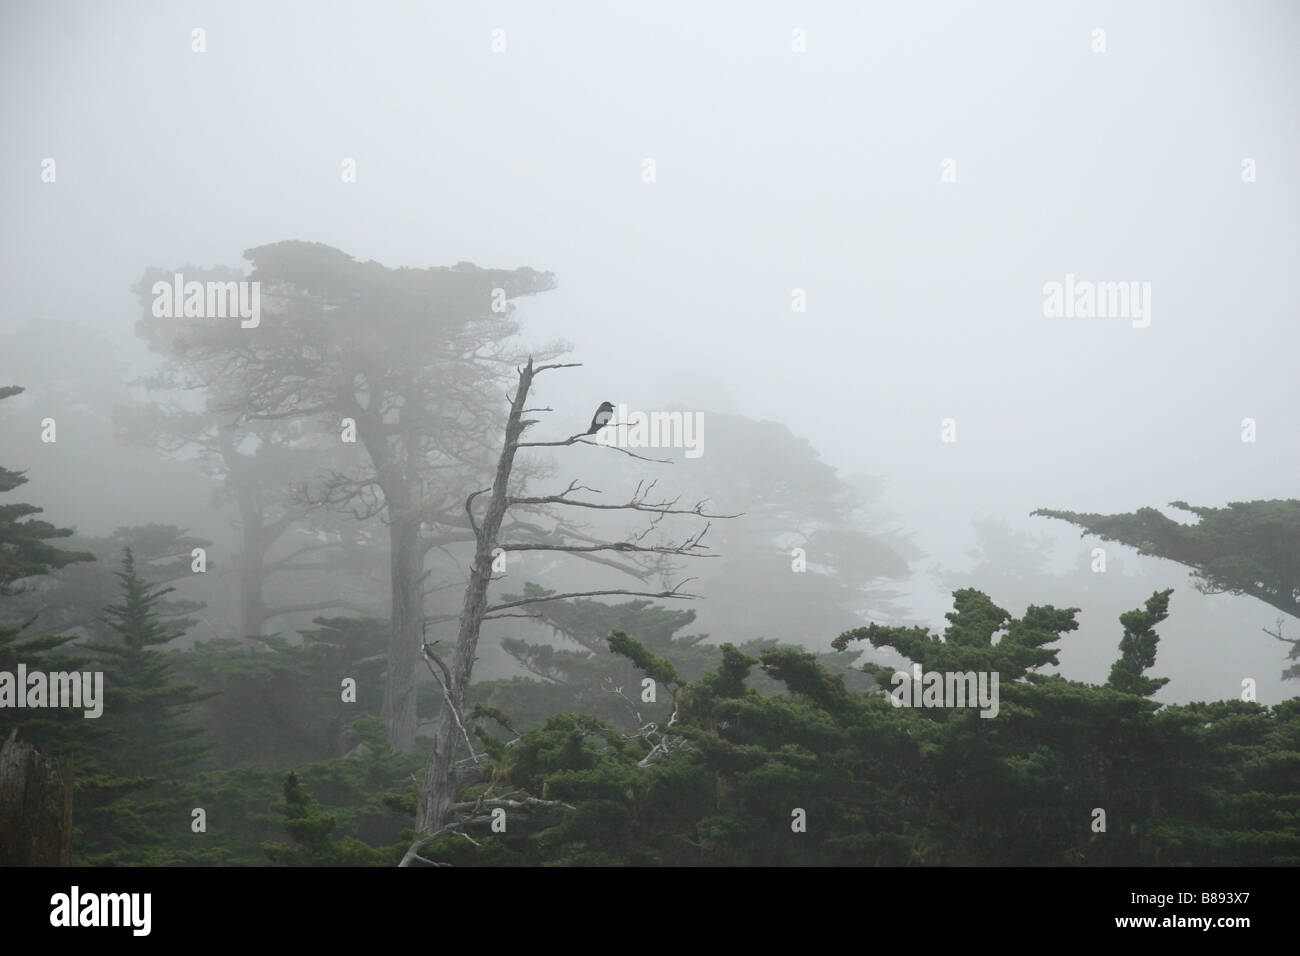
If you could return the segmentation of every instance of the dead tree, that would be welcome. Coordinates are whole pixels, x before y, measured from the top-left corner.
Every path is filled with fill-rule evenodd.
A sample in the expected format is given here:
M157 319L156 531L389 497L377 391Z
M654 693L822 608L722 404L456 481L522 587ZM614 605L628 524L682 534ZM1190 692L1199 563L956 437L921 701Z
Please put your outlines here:
M0 866L68 866L70 862L72 776L70 763L52 761L25 743L18 741L16 728L0 746Z
M559 441L522 442L523 431L537 422L523 416L551 409L525 407L535 376L551 369L575 367L577 363L533 364L532 358L517 371L519 379L506 423L505 438L491 488L472 492L463 505L476 544L450 664L439 656L438 642L423 645L424 658L443 693L443 704L435 727L433 744L419 792L417 826L421 836L407 853L403 866L418 858L417 850L442 833L455 832L470 839L448 820L459 792L456 755L462 741L469 752L468 763L476 766L481 758L474 751L463 713L482 622L507 617L530 617L526 607L539 602L608 595L621 595L668 599L689 599L697 597L682 590L690 578L659 590L606 589L553 594L491 604L488 598L495 552L554 551L601 561L644 580L654 570L666 576L675 557L714 557L703 543L709 520L737 516L708 513L702 500L687 508L679 508L677 499L653 500L654 482L640 482L629 501L611 504L577 496L598 491L574 482L557 494L538 496L511 495L510 482L517 450L531 448L558 448L581 444L593 445L584 432ZM553 532L522 541L501 541L503 521L512 506L526 512L541 509L569 508L640 512L649 516L647 528L622 540L610 541ZM685 515L705 519L704 527L676 542L653 543L648 536L670 515ZM506 794L462 807L471 816L512 805ZM603 446L636 459L652 461L616 445ZM475 500L490 492L486 509L476 515ZM547 809L535 800L526 805L531 813ZM602 552L616 552L624 561L605 559ZM527 521L512 525L513 529L529 528Z

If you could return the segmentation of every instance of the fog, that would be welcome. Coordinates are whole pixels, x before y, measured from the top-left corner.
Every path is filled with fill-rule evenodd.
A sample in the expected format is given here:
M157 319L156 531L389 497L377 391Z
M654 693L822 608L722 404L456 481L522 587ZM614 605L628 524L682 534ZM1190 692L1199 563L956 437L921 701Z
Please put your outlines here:
M5 466L28 470L22 497L86 536L157 520L231 547L232 512L211 507L212 483L195 467L116 442L110 405L143 396L125 383L156 362L132 329L142 313L132 287L147 269L244 268L243 250L285 240L315 241L387 266L529 267L555 273L556 289L514 301L525 344L571 343L563 361L583 364L537 386L555 421L581 431L602 399L640 409L688 408L709 413L781 422L843 477L872 476L884 484L876 509L918 549L898 599L905 619L939 628L952 600L935 573L969 570L977 520L1045 539L1060 588L1029 599L1080 607L1081 630L1062 642L1061 674L1104 682L1122 633L1111 605L1089 599L1086 560L1100 542L1034 508L1113 514L1180 500L1196 505L1294 497L1300 462L1296 426L1299 337L1293 283L1299 250L1297 8L1288 3L606 5L343 3L8 4L0 15L0 73L3 77L0 382L28 387L1 421ZM1285 648L1261 632L1280 615L1253 597L1197 594L1184 566L1106 545L1125 611L1165 586L1175 588L1153 673L1173 679L1155 698L1166 703L1234 697L1252 676L1263 704L1295 695L1280 678ZM1045 284L1067 280L1150 283L1147 317L1046 317ZM38 420L75 390L85 423L42 445ZM230 583L204 598L213 633L229 633ZM713 631L707 589L696 608ZM194 28L205 30L206 52L192 51ZM355 160L355 183L340 180L345 160ZM804 637L823 650L834 633Z

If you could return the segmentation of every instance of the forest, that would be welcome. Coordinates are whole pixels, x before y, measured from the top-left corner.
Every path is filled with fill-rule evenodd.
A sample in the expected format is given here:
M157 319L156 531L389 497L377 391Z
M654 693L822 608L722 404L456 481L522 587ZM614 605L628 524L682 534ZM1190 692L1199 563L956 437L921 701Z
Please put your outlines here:
M1300 252L1298 11L1284 0L1217 2L658 3L236 0L151 3L18 0L0 6L0 553L0 866L24 869L5 911L60 933L123 892L190 946L210 903L230 933L372 931L371 912L426 914L421 885L357 879L342 896L311 868L636 868L889 867L870 913L984 935L993 905L1017 904L1006 925L1059 938L1176 893L1248 894L1300 863L1300 399L1295 281ZM1040 868L1012 879L967 880L963 867Z
M1177 619L1173 587L1144 595L1112 573L1111 666L1104 682L1074 680L1058 666L1082 609L1032 601L1051 574L1005 574L1033 564L1034 544L987 524L983 560L968 574L935 572L952 599L942 630L909 621L897 586L922 556L869 482L848 483L782 424L700 411L702 449L627 447L617 411L589 423L556 421L547 381L577 372L564 344L520 353L517 299L545 294L557 280L533 269L385 268L320 244L289 241L248 250L249 275L185 267L185 314L174 315L161 270L141 276L136 331L158 361L136 386L145 399L112 408L113 439L198 468L236 537L224 546L173 523L123 526L104 538L78 535L24 500L28 479L12 461L0 473L0 608L0 737L33 750L71 794L70 862L86 865L1293 865L1300 861L1300 700L1261 705L1247 679L1238 698L1172 705L1152 698L1170 679L1156 676L1160 635ZM1293 620L1300 615L1300 500L1251 500L1219 508L1174 504L1199 520L1181 524L1154 508L1110 515L1040 510L1095 539L1178 564L1202 592L1249 596ZM260 284L261 321L205 315L205 293L244 280ZM58 429L84 428L74 410L35 420L35 402L6 416L59 442ZM81 673L100 675L78 710L55 683ZM1294 680L1300 645L1278 625L1279 661ZM712 604L723 633L697 633L694 601ZM10 853L33 820L8 818ZM476 666L489 643L505 664ZM23 386L5 387L5 405L23 402Z

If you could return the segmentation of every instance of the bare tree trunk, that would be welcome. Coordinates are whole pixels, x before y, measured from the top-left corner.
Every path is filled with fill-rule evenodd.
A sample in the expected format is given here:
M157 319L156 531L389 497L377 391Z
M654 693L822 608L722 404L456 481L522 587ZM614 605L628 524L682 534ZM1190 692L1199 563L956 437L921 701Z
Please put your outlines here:
M508 486L519 439L523 429L521 418L534 373L532 358L519 373L519 383L507 420L505 441L498 463L490 501L481 526L475 528L476 548L460 621L447 692L451 703L445 700L436 725L432 755L427 765L417 815L417 829L423 833L431 833L442 825L456 797L452 783L452 774L459 732L458 721L470 682L480 629L487 606L487 591L492 575L493 552L509 501ZM472 495L466 505L468 512L472 507Z
M29 745L18 742L16 729L0 747L0 866L67 866L70 862L72 768L67 762L61 766L43 756Z
M263 558L257 538L257 525L252 526L251 533L245 522L242 553L239 557L240 614L241 638L262 634L266 623L266 610L263 592L264 571Z
M239 512L242 551L239 557L238 574L240 593L240 614L241 638L262 634L266 621L266 611L263 590L266 543L263 538L262 515L257 502L256 493L248 477L246 463L235 448L232 429L222 428L219 434L221 453L229 474L228 482L234 485Z
M424 550L419 536L420 522L406 507L390 507L390 558L392 599L390 636L387 660L388 674L381 714L387 726L390 743L396 749L403 752L413 752L418 724L415 677L419 666L423 627L423 600Z

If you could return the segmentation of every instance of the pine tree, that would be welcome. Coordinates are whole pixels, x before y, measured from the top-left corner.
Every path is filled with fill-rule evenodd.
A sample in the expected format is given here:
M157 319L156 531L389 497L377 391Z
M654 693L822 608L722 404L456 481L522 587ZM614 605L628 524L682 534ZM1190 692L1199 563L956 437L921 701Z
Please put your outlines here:
M92 554L61 549L50 543L53 539L70 537L72 531L32 517L44 510L28 503L0 503L0 598L6 599L0 609L0 670L16 676L20 665L25 665L28 673L53 673L79 670L84 660L65 651L69 636L23 634L32 623L33 614L14 611L13 605L26 588L17 583L78 562L95 560ZM100 733L93 720L85 720L83 711L61 707L19 708L8 706L0 708L0 742L17 729L20 740L36 748L45 758L61 761L74 757L73 774L83 774L89 755ZM0 495L11 492L29 481L22 472L0 467ZM0 387L0 401L25 391L17 386ZM17 693L26 693L26 687L16 687Z
M66 551L48 543L52 539L69 537L72 529L58 528L49 522L32 518L44 510L28 503L0 504L0 596L13 595L15 582L76 562L94 560L93 555L83 552ZM23 472L0 467L0 494L11 492L28 481ZM25 391L19 386L0 387L0 401Z
M173 683L172 664L159 648L181 636L183 631L172 631L160 619L159 603L172 588L154 588L137 573L132 551L126 548L120 573L122 602L108 606L100 620L117 638L117 642L87 644L84 648L99 655L104 674L104 712L98 729L110 732L95 756L100 773L78 780L74 809L74 860L100 865L177 862L160 848L175 840L170 828L188 828L190 820L169 815L163 785L187 780L208 747L193 742L203 729L186 725L181 716L190 706L210 696L192 684Z
M121 582L122 603L109 605L99 620L117 635L118 642L88 644L87 648L105 658L105 722L115 732L108 756L116 772L162 780L178 779L209 748L191 743L203 730L187 726L178 718L191 706L213 694L199 691L196 685L172 683L172 664L159 648L184 635L182 630L170 630L160 618L159 603L174 589L153 587L137 573L133 552L127 547L123 552L122 570L115 574Z
M398 848L374 848L351 836L335 837L336 817L323 811L293 771L285 777L283 792L285 801L284 827L296 845L268 842L262 844L263 851L273 863L290 866L391 866L401 857Z

